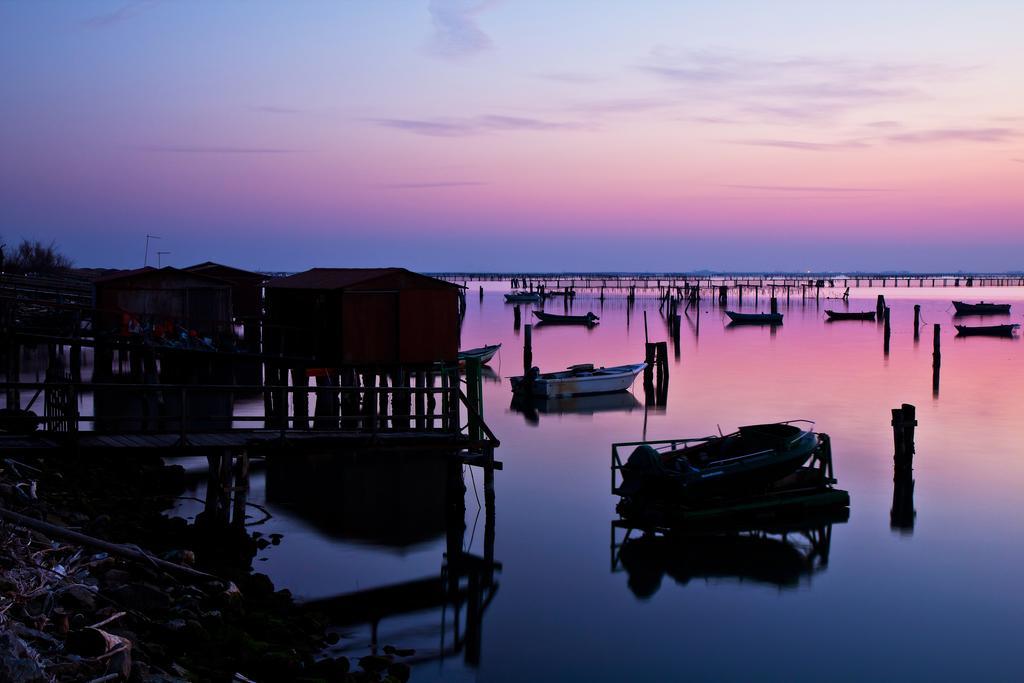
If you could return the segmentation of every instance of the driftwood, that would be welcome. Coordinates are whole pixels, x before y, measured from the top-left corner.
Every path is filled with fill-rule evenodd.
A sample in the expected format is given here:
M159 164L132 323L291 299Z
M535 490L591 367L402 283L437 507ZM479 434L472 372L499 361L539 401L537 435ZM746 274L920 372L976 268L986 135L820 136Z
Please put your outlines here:
M0 507L0 518L5 518L19 526L38 531L49 536L96 548L117 556L138 561L194 579L204 580L218 580L216 576L183 565L158 558L140 549L110 542L83 534L63 527L38 520Z

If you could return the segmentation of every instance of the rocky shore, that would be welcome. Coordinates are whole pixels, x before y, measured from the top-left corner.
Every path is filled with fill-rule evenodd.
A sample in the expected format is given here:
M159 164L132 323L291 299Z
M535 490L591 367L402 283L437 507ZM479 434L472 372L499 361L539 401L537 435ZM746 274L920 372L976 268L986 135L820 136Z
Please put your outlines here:
M295 605L288 590L276 590L267 576L251 571L252 558L267 540L244 528L221 526L199 514L194 524L163 514L183 488L183 469L164 465L158 458L5 457L0 454L0 561L0 682L85 681L133 681L149 683L180 681L407 681L411 671L400 655L413 653L386 647L385 654L352 660L319 656L338 636L328 630L326 620ZM60 531L83 533L96 543Z

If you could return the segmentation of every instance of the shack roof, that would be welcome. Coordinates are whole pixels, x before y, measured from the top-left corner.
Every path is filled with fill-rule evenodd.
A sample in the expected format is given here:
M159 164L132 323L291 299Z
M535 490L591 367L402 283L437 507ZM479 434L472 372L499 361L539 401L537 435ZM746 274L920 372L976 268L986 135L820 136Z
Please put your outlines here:
M293 289L325 290L357 289L361 290L382 289L394 290L409 289L460 289L458 285L410 271L403 268L314 268L307 271L286 277L276 278L268 282L267 288Z
M205 261L182 269L187 272L204 274L224 279L235 280L240 279L263 280L267 278L263 274L209 261Z
M169 266L158 269L149 266L138 269L116 271L102 276L92 281L97 285L103 285L120 281L128 282L150 280L169 282L185 282L198 283L203 286L212 287L229 287L230 283L223 279L198 272L192 272L181 270Z

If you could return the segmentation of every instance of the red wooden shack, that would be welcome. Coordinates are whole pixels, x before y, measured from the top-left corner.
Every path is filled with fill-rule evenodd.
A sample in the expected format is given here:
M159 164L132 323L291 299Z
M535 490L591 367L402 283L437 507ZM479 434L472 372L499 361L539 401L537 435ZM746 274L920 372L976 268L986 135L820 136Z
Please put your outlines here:
M131 322L146 325L171 323L185 327L207 337L220 337L231 334L232 316L232 290L229 282L199 273L192 273L170 267L157 268L147 267L141 269L115 272L97 279L93 282L100 332L115 332Z
M264 348L266 352L310 358L325 367L341 367L395 365L423 365L441 361L456 361L459 343L459 286L400 268L315 268L292 276L270 280L266 286L266 315L264 327Z

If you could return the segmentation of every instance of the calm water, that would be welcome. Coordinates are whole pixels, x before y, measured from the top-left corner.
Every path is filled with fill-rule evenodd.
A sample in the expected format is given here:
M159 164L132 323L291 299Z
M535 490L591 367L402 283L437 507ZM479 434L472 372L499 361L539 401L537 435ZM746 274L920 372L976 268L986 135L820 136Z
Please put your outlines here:
M1024 623L1024 594L1018 581L1024 553L1020 383L1024 341L954 337L949 299L1013 301L1016 321L1024 307L1024 289L887 289L893 324L890 354L883 355L882 326L867 322L824 323L824 308L842 308L840 301L780 302L786 325L776 328L726 328L721 311L706 301L682 323L681 346L673 362L666 409L645 411L640 381L628 397L546 405L535 424L511 409L507 376L521 371L521 335L513 329L513 312L493 284L481 303L472 282L462 346L501 342L504 348L491 364L497 376L484 383L485 418L502 443L497 455L506 468L496 474L495 560L502 562L497 591L483 614L479 663L467 663L466 650L418 665L413 680L471 681L570 680L1020 680L1018 638ZM653 545L614 563L611 521L616 518L609 474L610 444L614 441L699 436L749 423L808 418L832 437L836 475L852 499L849 520L832 526L827 560L799 534L761 544L695 543L679 551ZM256 566L302 598L313 599L439 576L447 544L441 503L443 483L429 467L410 464L393 484L370 468L336 481L319 469L315 488L294 490L271 475L256 474L253 497L275 515L261 530L285 534L281 545L262 552ZM626 300L579 295L572 312L595 311L602 323L594 329L548 327L534 330L534 362L546 371L581 362L610 365L643 360L644 309L652 341L668 339L657 301L640 299L627 316ZM919 407L913 529L893 530L890 518L893 496L891 409L906 401ZM428 609L380 621L379 642L415 647L427 658L441 649L440 628L452 628L453 613ZM467 475L465 548L480 555L485 537L481 474ZM942 377L938 396L932 392L930 324L915 344L912 333L912 304L922 303L924 322L942 324ZM365 654L371 631L366 625L345 627L338 651ZM876 291L858 290L848 310L873 310ZM385 525L360 520L359 509L387 516ZM753 296L745 296L743 310L754 310ZM560 313L560 299L547 307Z

